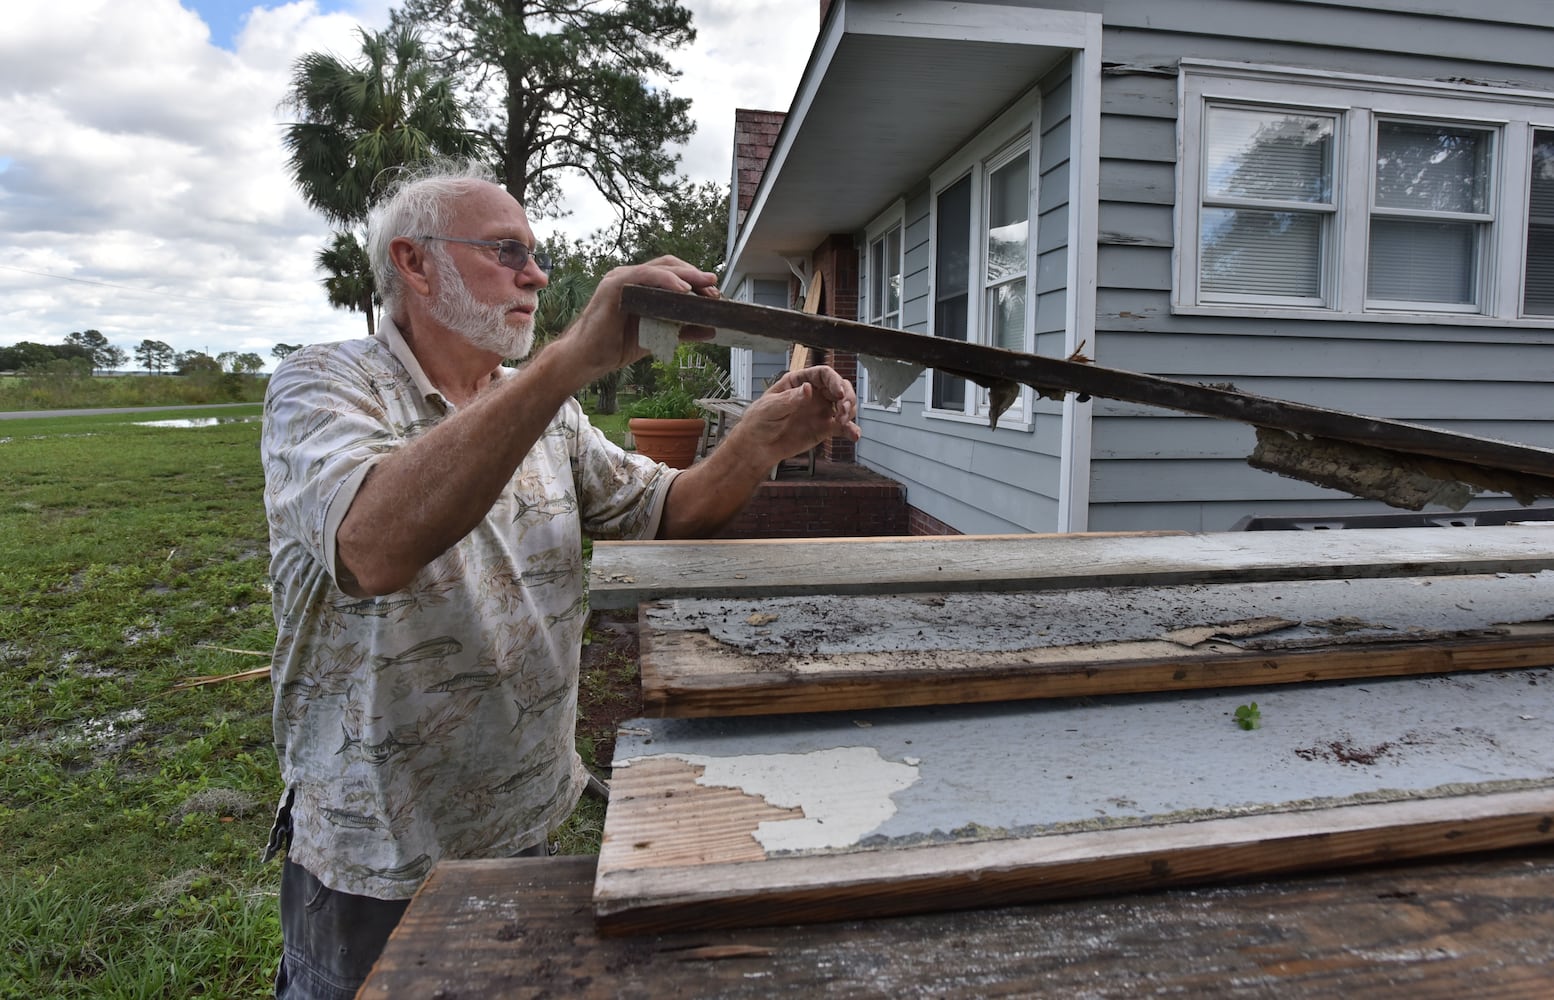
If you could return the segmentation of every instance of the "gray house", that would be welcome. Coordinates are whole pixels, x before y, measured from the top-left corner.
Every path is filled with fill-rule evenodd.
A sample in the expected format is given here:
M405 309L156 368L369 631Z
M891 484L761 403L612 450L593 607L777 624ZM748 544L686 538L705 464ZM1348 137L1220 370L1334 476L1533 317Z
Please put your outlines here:
M821 313L1063 358L1078 352L1103 365L1554 448L1554 2L1535 0L1040 0L1030 2L838 0L821 4L819 36L789 110L739 113L726 296L769 304L794 305L819 280ZM905 485L914 531L982 533L1142 529L1224 530L1246 516L1387 514L1389 507L1248 468L1254 433L1247 426L1099 399L1048 401L1026 391L990 430L985 389L952 375L929 370L895 400L881 400L850 357L830 359L859 382L864 438L855 448L833 441L830 458L858 462ZM757 392L783 359L739 352L735 375L743 393ZM1486 496L1472 506L1513 506L1507 497Z

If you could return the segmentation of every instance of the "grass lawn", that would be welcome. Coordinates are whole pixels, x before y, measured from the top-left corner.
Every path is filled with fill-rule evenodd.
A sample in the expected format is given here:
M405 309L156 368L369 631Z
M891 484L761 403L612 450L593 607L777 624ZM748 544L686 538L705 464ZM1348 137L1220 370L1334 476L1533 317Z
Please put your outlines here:
M258 863L280 787L271 740L269 683L262 679L179 688L180 679L265 668L273 639L258 447L259 406L218 410L220 423L194 427L151 427L141 422L158 416L103 415L0 421L0 695L0 1000L42 997L268 997L280 941L275 895L280 865ZM636 666L607 622L585 653L579 744L586 760L613 739L613 719L630 712ZM586 799L562 840L564 852L596 851L603 808Z

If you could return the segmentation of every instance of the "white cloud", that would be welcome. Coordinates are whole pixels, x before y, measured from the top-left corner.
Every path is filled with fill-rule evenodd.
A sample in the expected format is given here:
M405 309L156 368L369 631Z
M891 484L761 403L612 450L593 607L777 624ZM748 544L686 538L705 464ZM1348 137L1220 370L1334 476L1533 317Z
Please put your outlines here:
M230 50L214 44L200 16L172 0L11 0L0 48L0 345L22 340L58 343L70 331L95 328L127 351L142 339L162 340L181 350L252 350L268 359L273 344L335 340L364 334L364 318L328 307L312 262L330 227L297 194L286 175L279 135L287 114L279 107L295 59L309 51L329 51L354 59L357 27L379 28L387 24L389 0L359 0L346 12L325 13L315 0L251 8ZM693 47L670 55L684 75L669 85L674 94L691 97L698 132L682 152L681 171L698 180L728 181L734 108L787 109L818 28L818 0L689 0L699 38ZM556 228L577 236L610 222L608 208L581 183L567 186L571 218L535 227L542 237Z

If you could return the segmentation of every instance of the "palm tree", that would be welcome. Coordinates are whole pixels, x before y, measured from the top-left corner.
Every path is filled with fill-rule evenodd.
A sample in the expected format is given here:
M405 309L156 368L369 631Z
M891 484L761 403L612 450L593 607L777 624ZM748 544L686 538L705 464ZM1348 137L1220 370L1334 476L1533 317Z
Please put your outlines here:
M403 26L379 32L360 29L362 63L345 63L330 53L310 53L298 59L283 105L297 112L302 120L287 125L282 141L289 152L288 169L307 202L337 225L362 222L387 173L395 168L438 157L469 157L480 149L475 134L466 129L463 111L449 79L436 77L418 33Z
M436 77L417 32L404 26L381 32L360 31L362 62L349 64L328 53L310 53L298 59L283 105L297 112L301 120L287 125L284 136L289 172L309 205L341 227L359 226L365 219L374 199L395 169L438 157L470 157L480 148L475 134L464 128L464 114L449 79ZM318 251L314 261L327 275L322 281L332 306L365 313L370 337L375 330L374 306L380 303L366 252L350 228L335 233L330 243Z
M369 338L375 334L374 307L382 303L376 293L375 284L367 252L353 232L347 231L336 231L330 244L317 252L314 263L327 275L322 281L330 304L335 307L365 313Z

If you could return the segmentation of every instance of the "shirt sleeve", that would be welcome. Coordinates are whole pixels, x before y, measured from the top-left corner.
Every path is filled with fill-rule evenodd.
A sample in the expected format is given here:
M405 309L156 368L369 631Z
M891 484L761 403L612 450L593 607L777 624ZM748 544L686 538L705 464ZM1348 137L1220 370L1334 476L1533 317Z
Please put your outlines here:
M393 428L369 374L324 349L302 349L286 359L271 377L266 395L261 450L266 479L265 498L273 545L299 545L327 571L338 586L350 578L338 561L335 535L356 493L375 463L403 443Z
M568 400L563 420L574 429L572 461L584 533L595 539L648 539L656 537L669 487L679 471L635 453L628 452L616 445L591 424L575 400Z

